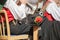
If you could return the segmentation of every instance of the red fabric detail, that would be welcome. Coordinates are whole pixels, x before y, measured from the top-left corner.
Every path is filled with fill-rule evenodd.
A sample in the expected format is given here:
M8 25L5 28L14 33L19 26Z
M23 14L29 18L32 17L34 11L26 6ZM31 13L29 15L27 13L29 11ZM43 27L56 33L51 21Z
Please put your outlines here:
M42 22L44 20L40 17L36 17L35 20L37 23Z
M44 15L49 21L53 21L54 20L52 16L46 11L44 14Z
M5 8L1 9L6 11L8 16L8 20L9 22L13 20L14 20L14 18L12 14L9 9L8 9L4 7ZM3 20L4 22L5 18L3 15ZM0 21L1 23L1 19Z

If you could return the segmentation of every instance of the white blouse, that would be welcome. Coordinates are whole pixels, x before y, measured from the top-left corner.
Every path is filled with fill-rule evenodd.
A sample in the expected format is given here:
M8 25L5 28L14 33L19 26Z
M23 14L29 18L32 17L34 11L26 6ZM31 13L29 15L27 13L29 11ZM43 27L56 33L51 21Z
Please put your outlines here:
M16 20L21 20L26 17L26 13L29 14L31 10L28 10L28 7L26 7L26 5L22 4L19 7L15 2L17 1L14 1L14 0L7 0L6 4L4 6L10 10ZM27 12L28 12L28 13Z
M55 2L52 2L47 6L46 11L50 14L51 14L53 18L57 21L60 21L60 6L59 8Z

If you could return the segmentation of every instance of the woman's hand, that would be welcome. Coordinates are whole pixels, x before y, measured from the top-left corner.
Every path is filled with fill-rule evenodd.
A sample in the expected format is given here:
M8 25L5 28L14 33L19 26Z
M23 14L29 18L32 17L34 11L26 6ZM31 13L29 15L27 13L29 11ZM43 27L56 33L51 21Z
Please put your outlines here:
M16 4L17 2L17 5L26 4L27 2L27 0L17 0Z
M20 0L20 1L22 4L26 4L27 2L27 0Z
M21 4L20 0L17 0L16 3L17 5L21 5Z

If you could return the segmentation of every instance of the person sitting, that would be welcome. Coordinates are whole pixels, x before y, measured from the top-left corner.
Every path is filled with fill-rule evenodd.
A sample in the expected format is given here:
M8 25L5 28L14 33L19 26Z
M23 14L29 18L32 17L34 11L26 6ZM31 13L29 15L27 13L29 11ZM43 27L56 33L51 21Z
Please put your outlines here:
M59 21L60 17L59 19L60 15L59 16L60 8L60 0L52 0L47 4L46 11L44 13L44 20L42 21L44 21L41 25L41 39L38 40L60 40L60 31L59 33L60 27L59 28L60 24L60 19Z
M8 19L10 26L11 35L16 35L25 34L29 34L29 33L31 26L30 25L26 23L25 19L26 15L25 12L25 8L26 0L25 1L23 0L21 1L21 5L19 7L14 0L7 0L2 10L5 10L7 12L8 18ZM23 21L22 22L22 20L23 20ZM14 21L14 22L13 23L13 21Z

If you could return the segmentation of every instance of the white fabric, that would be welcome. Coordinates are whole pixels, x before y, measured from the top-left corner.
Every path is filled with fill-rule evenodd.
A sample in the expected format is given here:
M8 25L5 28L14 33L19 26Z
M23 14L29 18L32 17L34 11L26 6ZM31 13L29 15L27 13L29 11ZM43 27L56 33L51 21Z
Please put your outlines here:
M51 14L53 18L57 21L60 21L60 6L59 8L55 2L52 2L47 6L46 11L50 14Z
M12 0L16 2L18 0Z
M38 1L39 0L27 0L29 3L35 5Z
M38 4L38 8L42 8L44 1L43 1Z
M38 8L42 8L44 1L43 1L39 3L38 4ZM29 4L33 9L34 11L37 7L36 3L35 5L31 4Z
M36 3L35 5L33 4L27 3L32 7L32 12L31 13L32 15L35 11L37 7ZM43 1L39 3L38 4L38 9L41 8L42 8L44 1Z
M25 12L26 9L24 4L22 4L19 6L16 4L14 0L7 0L6 5L5 3L5 7L7 7L11 12L16 20L21 20L26 17L26 10Z

